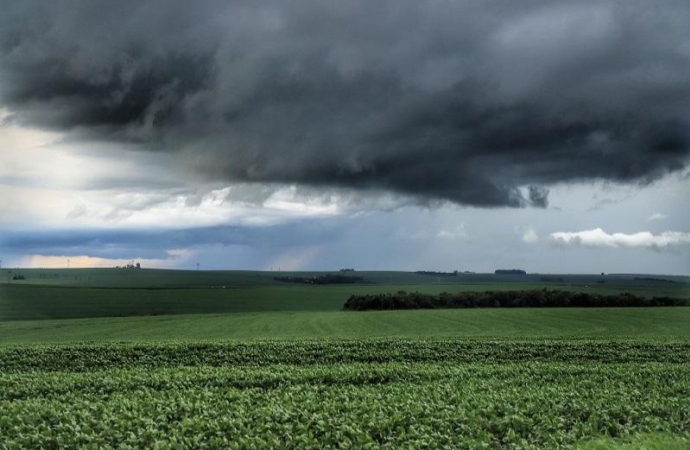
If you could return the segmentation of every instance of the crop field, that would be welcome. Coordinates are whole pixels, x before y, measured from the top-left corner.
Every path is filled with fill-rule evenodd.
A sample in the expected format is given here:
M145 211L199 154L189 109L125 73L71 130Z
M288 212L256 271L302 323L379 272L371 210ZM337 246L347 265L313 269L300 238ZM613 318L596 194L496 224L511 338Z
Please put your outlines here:
M608 294L627 292L642 296L689 297L687 279L657 280L638 277L560 276L555 280L474 275L446 277L399 273L362 273L366 282L348 285L307 285L276 282L272 273L97 270L25 271L25 278L0 285L0 449L53 448L264 449L378 448L539 449L690 449L690 307L560 308L511 308L343 312L343 304L350 295L404 291L430 293L547 288Z
M559 277L534 275L520 276L496 276L492 274L468 274L440 277L401 272L355 272L365 282L352 284L311 285L282 283L275 280L275 276L315 276L319 273L261 272L229 271L225 272L107 269L86 269L58 270L27 269L13 271L24 276L23 280L0 279L0 321L103 317L154 316L184 314L206 314L278 311L339 311L351 295L378 294L402 290L437 295L443 292L528 290L544 288L612 295L626 292L643 297L662 296L690 299L690 277L669 277L665 280L631 276L615 276L559 275ZM11 271L3 270L6 277Z
M690 307L658 307L654 308L588 308L496 309L390 311L353 312L349 311L277 311L218 314L175 315L167 316L15 321L0 321L0 346L18 343L40 343L86 341L130 341L205 340L210 341L231 339L245 341L268 340L387 338L417 338L430 337L462 339L476 337L511 339L547 339L554 338L575 340L591 338L602 339L630 338L641 339L690 339Z
M563 341L405 340L382 340L162 344L94 344L16 347L0 349L0 413L0 434L5 448L392 448L576 448L602 438L624 443L638 435L669 436L682 443L690 431L690 343L682 342L587 341L572 343Z

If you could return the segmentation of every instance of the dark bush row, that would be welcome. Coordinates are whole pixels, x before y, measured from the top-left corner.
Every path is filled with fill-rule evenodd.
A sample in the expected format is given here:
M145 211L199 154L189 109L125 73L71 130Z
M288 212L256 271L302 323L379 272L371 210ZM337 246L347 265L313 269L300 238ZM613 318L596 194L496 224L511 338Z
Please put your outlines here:
M275 281L303 284L313 284L317 285L330 284L351 284L365 282L362 276L348 276L336 274L327 274L323 275L310 277L294 277L290 276L280 277L274 277Z
M416 271L415 273L419 275L425 275L439 277L457 276L458 274L458 270L451 272L424 271Z
M499 291L444 293L437 295L425 294L416 292L410 293L405 292L361 295L352 295L344 305L344 310L370 310L460 308L560 307L640 307L663 306L690 306L690 300L686 299L663 297L645 298L626 293L614 295L601 295L592 293L551 290L542 290L510 291Z

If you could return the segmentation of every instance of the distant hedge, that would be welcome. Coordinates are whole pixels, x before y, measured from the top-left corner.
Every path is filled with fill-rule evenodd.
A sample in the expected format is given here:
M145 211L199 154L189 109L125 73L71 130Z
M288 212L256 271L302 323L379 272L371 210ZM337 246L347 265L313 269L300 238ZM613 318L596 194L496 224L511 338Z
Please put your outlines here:
M332 284L351 284L364 282L364 278L360 276L350 276L335 274L328 274L324 275L309 277L295 277L291 276L279 277L274 277L274 280L282 282L302 284L313 284L317 285Z
M507 291L465 292L455 293L442 293L438 295L425 294L416 292L410 293L402 291L395 293L352 295L344 304L344 310L358 310L430 309L469 308L503 308L526 307L643 307L666 306L690 306L690 300L666 297L657 297L649 298L636 296L628 293L613 295L602 295L591 293L544 289L543 290Z

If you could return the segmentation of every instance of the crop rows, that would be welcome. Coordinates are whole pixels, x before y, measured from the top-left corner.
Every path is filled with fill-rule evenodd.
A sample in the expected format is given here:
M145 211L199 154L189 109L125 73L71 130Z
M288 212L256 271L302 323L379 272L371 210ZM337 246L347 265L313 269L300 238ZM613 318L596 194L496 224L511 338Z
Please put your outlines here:
M606 436L622 438L647 432L690 437L690 366L687 343L612 342L406 341L377 341L217 343L209 344L111 344L34 347L10 347L0 350L0 449L39 448L420 448L509 448L514 449L569 448L586 440ZM378 360L370 357L380 351ZM357 362L357 351L364 356Z
M282 364L305 365L317 364L406 362L425 363L439 362L450 363L502 363L515 362L614 363L645 362L690 363L690 342L665 342L622 340L583 341L549 340L520 341L506 340L432 340L383 339L379 340L215 342L203 343L115 343L21 346L0 347L0 372L25 371L86 371L110 368L201 366L224 366Z

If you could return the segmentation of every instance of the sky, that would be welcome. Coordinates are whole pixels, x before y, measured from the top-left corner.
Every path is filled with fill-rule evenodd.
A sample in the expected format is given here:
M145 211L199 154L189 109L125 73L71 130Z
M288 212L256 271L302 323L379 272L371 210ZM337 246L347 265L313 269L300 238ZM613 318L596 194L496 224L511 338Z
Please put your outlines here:
M487 272L515 268L541 273L637 273L690 275L690 26L690 4L685 0L531 0L519 1L419 0L324 2L301 0L236 1L126 0L117 2L82 0L58 2L0 0L0 253L3 267L110 267L136 261L153 268L285 270L422 270Z

